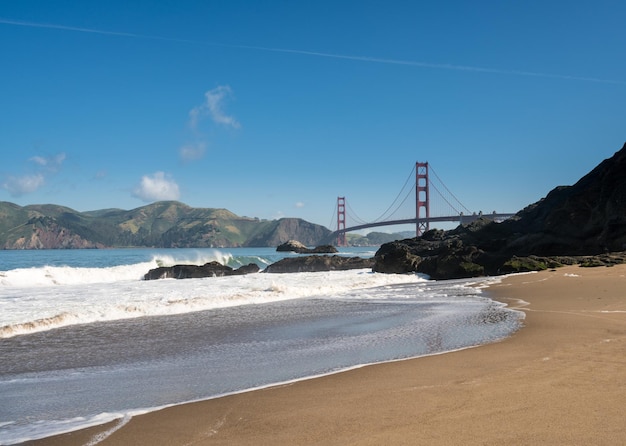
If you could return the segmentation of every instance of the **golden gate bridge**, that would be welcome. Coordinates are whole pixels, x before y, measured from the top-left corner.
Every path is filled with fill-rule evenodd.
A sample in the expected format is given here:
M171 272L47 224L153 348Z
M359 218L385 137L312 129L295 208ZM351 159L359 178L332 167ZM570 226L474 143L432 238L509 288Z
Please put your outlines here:
M497 220L503 220L514 215L513 213L498 213L494 211L488 215L481 212L472 212L460 202L444 184L427 162L416 162L415 166L397 197L384 213L374 221L366 222L356 216L347 203L345 196L337 198L336 217L337 226L331 237L336 239L337 246L347 246L346 233L363 229L376 227L397 225L416 224L416 236L420 236L430 229L430 223L441 222L456 222L460 224L471 222L481 217ZM431 215L431 190L447 204L447 211L435 216ZM414 198L415 206L415 216L408 218L398 218L394 217L409 198ZM349 226L346 218L348 214L357 223ZM411 187L406 187L415 172L415 181ZM431 171L438 183L432 182L428 171ZM403 192L409 190L405 193L403 198Z

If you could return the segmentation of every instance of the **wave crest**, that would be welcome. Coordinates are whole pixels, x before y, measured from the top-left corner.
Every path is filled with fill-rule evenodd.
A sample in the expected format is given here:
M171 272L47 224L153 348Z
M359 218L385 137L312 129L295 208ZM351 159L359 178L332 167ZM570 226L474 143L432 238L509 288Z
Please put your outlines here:
M212 261L216 261L224 265L228 265L229 263L233 262L234 258L232 254L214 249L208 252L204 251L200 252L201 251L196 252L195 255L182 256L168 255L157 255L151 260L159 267L167 267L181 264L186 265L203 265Z
M156 267L156 262L152 261L130 265L126 265L98 268L59 266L48 266L28 268L19 268L0 273L0 285L5 286L10 286L24 288L58 285L69 285L99 283L107 283L141 279L148 270Z
M0 338L4 338L39 331L43 331L48 329L70 324L79 320L79 318L73 314L68 312L64 312L51 317L43 318L32 321L4 326L0 328Z

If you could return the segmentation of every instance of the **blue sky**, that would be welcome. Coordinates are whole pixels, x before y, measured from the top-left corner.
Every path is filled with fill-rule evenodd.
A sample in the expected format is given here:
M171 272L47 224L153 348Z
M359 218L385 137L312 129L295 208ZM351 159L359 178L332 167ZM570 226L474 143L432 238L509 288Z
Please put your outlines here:
M263 218L297 217L326 226L332 225L337 196L345 196L351 210L364 220L379 218L397 196L417 161L426 162L470 211L515 212L545 196L554 186L571 184L622 147L626 139L626 35L623 31L626 3L619 1L263 1L101 1L0 1L0 98L0 200L23 204L56 203L81 211L109 208L132 209L154 201L175 199L196 207L226 208L239 215Z

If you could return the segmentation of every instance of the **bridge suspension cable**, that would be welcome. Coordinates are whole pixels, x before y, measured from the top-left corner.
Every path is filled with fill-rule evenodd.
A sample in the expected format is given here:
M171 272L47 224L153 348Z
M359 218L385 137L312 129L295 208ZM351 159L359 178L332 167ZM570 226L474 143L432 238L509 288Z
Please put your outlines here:
M458 214L462 213L451 203L450 202L432 182L430 182L431 187L433 187L433 188L439 195L450 207L453 210Z
M335 205L334 207L333 214L331 218L331 223L326 227L331 228L332 228L336 227L337 215L337 209ZM338 229L340 228L335 228Z
M414 177L415 169L415 165L407 178L407 179L402 187L393 201L389 206L379 217L371 222L376 222L383 221L384 218L388 218L395 214L398 210L404 203L410 195L414 192L415 186L415 182L413 182L413 185L409 188L407 193L404 198L396 207L390 214L389 211L396 203L405 189L410 180Z
M368 221L360 217L354 210L346 200L346 208L348 209L351 220L359 224L363 224L376 223L388 219L396 213L406 201L414 192L415 186L415 182L407 189L407 185L414 176L415 168L414 166L402 187L393 201L385 211L376 219ZM402 195L406 188L407 191L403 199ZM393 205L397 206L392 211ZM403 200L399 201L401 197Z
M450 196L463 208L463 210L469 214L472 212L464 205L460 201L448 188L445 184L430 165L430 171L432 172L439 182L445 189ZM446 203L454 210L459 214L461 213L457 207L452 204L441 192L435 185L431 180L430 183L431 185Z
M359 217L351 207L349 203L349 202L346 201L346 206L349 211L349 216L355 221L360 224L364 224L368 223L368 222Z

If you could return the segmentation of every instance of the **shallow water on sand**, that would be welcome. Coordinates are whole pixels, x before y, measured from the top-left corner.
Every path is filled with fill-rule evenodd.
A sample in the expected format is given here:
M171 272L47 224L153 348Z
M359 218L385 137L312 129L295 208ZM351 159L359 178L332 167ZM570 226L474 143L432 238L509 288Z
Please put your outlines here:
M252 304L156 316L146 316L71 325L0 339L0 445L46 436L110 420L138 410L160 407L333 372L360 365L437 353L490 342L506 337L519 328L522 316L483 296L480 287L466 285L477 281L429 281L406 275L405 284L391 283L384 286L365 286L381 280L362 270L326 275L276 275L274 287L317 286L315 282L333 280L350 284L337 292ZM187 290L211 286L210 279L161 282L164 290L177 285ZM100 289L109 285L92 285ZM90 285L83 292L90 294Z

